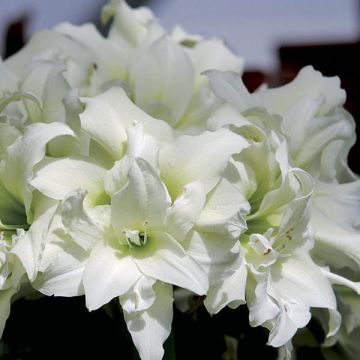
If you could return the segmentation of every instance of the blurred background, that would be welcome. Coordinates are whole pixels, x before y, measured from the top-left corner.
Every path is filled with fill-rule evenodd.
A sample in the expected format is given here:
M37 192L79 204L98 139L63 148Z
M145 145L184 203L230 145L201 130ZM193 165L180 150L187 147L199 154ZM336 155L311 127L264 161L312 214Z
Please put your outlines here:
M146 5L150 7L159 18L164 27L169 30L176 24L181 24L189 33L196 33L207 36L218 36L224 38L230 47L237 53L245 57L249 69L275 70L278 65L278 48L283 44L323 44L349 42L356 41L360 34L360 2L355 0L212 0L128 0L132 6ZM19 32L19 20L23 26L23 37L28 38L34 31L44 28L49 28L64 20L77 24L89 21L97 22L99 10L106 0L66 0L60 2L56 0L2 0L0 16L0 50L4 57L8 46L15 48L15 44L6 44L6 34L12 24L18 25Z

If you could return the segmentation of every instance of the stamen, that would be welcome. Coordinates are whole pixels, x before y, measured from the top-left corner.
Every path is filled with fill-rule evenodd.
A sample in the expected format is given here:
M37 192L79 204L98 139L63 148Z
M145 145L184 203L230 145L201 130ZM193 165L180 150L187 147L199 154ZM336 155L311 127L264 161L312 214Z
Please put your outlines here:
M147 229L146 225L147 227L148 222L146 221L145 220L144 227L144 231L142 232L138 231L140 230L124 229L123 232L125 237L128 244L131 248L145 246L148 240Z

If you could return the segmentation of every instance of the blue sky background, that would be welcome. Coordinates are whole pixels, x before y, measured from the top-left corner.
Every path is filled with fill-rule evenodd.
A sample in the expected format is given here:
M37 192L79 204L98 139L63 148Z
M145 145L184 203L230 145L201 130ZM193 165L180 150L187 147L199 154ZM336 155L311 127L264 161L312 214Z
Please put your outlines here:
M270 71L276 67L276 46L281 43L312 43L356 40L360 33L360 14L359 1L355 0L153 0L149 4L162 23L165 28L170 29L178 23L189 32L201 34L207 36L215 36L224 38L233 50L245 57L248 68L261 68ZM31 17L29 33L42 28L49 28L62 21L68 21L79 24L93 19L98 9L105 0L0 0L0 48L2 45L3 33L7 20L20 15L24 12L30 11Z

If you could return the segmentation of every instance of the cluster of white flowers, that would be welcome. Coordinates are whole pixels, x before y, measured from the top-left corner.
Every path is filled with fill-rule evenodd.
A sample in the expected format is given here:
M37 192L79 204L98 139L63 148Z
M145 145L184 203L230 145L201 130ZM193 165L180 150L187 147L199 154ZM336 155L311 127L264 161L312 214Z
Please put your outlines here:
M290 359L293 335L310 321L312 309L317 308L327 334L325 346L340 341L344 347L354 345L350 337L360 331L360 283L355 281L360 272L360 179L347 167L347 153L355 141L354 120L344 109L345 94L338 78L326 78L311 67L304 68L290 84L276 89L262 88L251 94L240 80L244 61L232 54L220 40L190 35L178 27L169 36L147 8L130 9L124 1L113 0L102 9L102 21L112 21L108 37L103 37L90 23L79 27L64 23L52 30L38 32L21 51L0 64L0 334L9 315L11 301L22 288L30 285L42 294L68 297L85 295L88 310L98 309L113 299L118 299L134 343L142 359L162 359L163 345L171 330L174 292L184 288L190 295L205 296L204 305L212 315L227 306L234 308L247 303L252 327L261 325L269 329L269 345L280 348L280 357Z

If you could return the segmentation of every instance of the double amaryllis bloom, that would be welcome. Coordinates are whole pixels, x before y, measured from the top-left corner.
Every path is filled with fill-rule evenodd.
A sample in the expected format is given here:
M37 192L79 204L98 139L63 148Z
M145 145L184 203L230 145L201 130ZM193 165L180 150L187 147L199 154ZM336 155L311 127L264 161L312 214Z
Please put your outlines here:
M0 330L3 331L13 298L21 296L23 288L29 286L45 295L66 296L85 295L88 310L98 309L115 298L119 301L130 333L142 359L161 359L164 351L162 345L170 333L173 313L173 300L179 290L185 290L189 299L196 295L204 296L206 309L213 315L228 305L231 309L247 303L252 327L261 325L269 329L269 345L279 348L280 358L291 358L293 334L308 323L313 313L322 322L327 335L325 346L338 342L354 357L354 339L360 328L359 308L360 222L360 180L347 166L347 154L355 140L354 121L343 107L345 96L338 79L324 77L311 67L304 68L292 83L276 89L262 88L251 94L241 81L243 61L231 53L220 40L190 35L177 26L169 36L147 8L131 9L122 1L111 1L102 10L103 21L113 20L108 36L103 38L91 23L79 27L67 24L35 34L25 48L0 64Z

